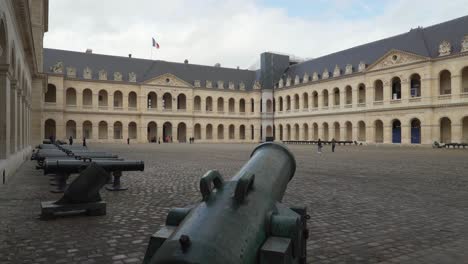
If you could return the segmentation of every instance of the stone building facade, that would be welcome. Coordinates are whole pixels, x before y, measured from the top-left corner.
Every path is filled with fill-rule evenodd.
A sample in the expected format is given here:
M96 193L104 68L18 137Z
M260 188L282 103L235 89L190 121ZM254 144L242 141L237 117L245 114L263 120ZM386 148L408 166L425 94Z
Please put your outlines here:
M43 37L48 28L48 0L1 0L0 5L0 175L4 180L14 173L17 167L19 167L31 151L33 107L40 111L41 99L34 101L33 93L41 94L45 85L45 77L41 74L43 63Z
M199 142L258 142L272 136L277 140L354 140L368 143L429 144L433 142L468 142L468 16L429 27L413 29L406 33L300 63L295 62L285 55L267 53L261 54L261 69L254 71L196 65L146 60L55 50L45 50L45 69L47 73L48 89L42 96L41 138L53 135L59 138L86 138L91 141L112 142L125 142L127 138L140 142L171 139L175 142L184 142L193 137Z

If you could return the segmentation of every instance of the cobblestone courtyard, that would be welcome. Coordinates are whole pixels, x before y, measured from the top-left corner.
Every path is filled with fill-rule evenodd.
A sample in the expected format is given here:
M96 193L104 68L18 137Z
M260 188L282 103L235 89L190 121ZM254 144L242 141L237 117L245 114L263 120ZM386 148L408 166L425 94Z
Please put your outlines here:
M325 153L317 155L315 146L289 146L296 156L298 166L295 177L290 183L284 200L285 204L306 205L311 216L309 222L308 263L468 263L468 150L435 150L428 148L394 147L338 147L337 153L330 153L329 147L325 146ZM122 192L101 191L103 198L108 204L107 216L98 217L64 217L49 221L41 221L37 219L40 209L40 201L58 199L61 195L49 193L48 178L34 169L35 162L27 161L18 173L0 188L0 263L141 263L149 237L164 221L169 208L186 206L199 201L201 196L198 190L199 179L209 169L218 169L227 180L242 166L255 145L155 144L137 145L103 144L89 146L95 150L105 150L129 159L143 159L146 163L145 172L124 173L123 181L130 189Z

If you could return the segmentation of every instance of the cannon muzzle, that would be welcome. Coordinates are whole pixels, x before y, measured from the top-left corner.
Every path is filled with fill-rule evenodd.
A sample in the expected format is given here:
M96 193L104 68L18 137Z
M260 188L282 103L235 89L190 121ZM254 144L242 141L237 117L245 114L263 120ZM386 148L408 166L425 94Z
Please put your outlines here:
M43 165L44 174L59 173L63 173L67 174L78 173L84 170L90 165L90 161L78 160L46 160ZM95 159L91 161L103 169L108 172L112 172L133 171L144 171L144 162L142 161L124 160L126 161L112 160L103 160Z

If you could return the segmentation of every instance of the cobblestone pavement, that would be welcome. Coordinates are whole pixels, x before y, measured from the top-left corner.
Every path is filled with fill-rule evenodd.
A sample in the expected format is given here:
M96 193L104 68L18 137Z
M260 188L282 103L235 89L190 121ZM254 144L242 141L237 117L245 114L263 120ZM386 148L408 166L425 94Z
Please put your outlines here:
M296 155L298 167L295 178L290 182L284 202L290 204L307 206L311 219L308 223L310 230L310 238L308 244L308 263L468 263L468 150L436 150L420 147L338 147L337 153L331 153L327 145L323 154L317 154L314 146L289 146ZM124 173L123 181L130 189L122 192L101 191L103 198L108 204L107 215L98 217L77 216L73 217L63 217L50 221L37 220L40 209L40 201L59 199L60 195L49 193L48 178L34 169L34 163L29 161L24 164L18 173L0 188L0 263L141 263L149 237L164 221L169 208L186 206L200 200L198 185L200 177L209 169L217 168L227 180L241 167L254 147L250 144L215 145L203 144L190 145L186 144L146 145L95 144L89 148L112 152L128 159L143 159L146 163L145 173Z

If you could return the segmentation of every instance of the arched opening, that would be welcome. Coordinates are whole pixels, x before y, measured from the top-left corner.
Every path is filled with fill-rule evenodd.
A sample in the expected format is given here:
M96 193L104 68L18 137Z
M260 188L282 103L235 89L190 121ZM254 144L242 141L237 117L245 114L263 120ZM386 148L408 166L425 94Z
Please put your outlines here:
M462 84L461 91L464 93L468 93L468 67L464 67L466 68L463 68L462 73Z
M245 140L246 139L245 132L245 127L244 125L240 125L239 130L239 136L241 140Z
M419 74L412 74L410 78L410 95L412 98L421 96L421 78Z
M273 131L272 127L268 125L266 128L266 137L273 137Z
M128 137L131 139L136 139L137 137L137 126L135 122L130 122L128 125Z
M172 133L172 124L169 122L165 122L163 125L163 142L173 142Z
M338 122L334 122L333 127L334 125L334 134L333 138L338 141L341 140L340 137L340 124Z
M149 92L147 96L147 108L150 109L156 109L157 107L157 94L154 92Z
M66 124L66 136L67 140L70 136L75 139L76 139L76 122L72 120L68 120Z
M411 136L410 134L411 140L411 144L420 144L421 142L421 123L419 119L416 118L411 121Z
M8 41L7 37L9 36L7 34L5 22L2 20L0 20L0 47L2 50L2 52L0 52L0 64L8 64L8 60L7 56L8 52L8 46L7 48Z
M251 104L251 113L253 113L255 111L254 106L254 99L252 99L250 100Z
M218 140L223 140L224 138L224 127L221 123L217 128Z
M300 125L296 124L294 126L294 140L299 140L300 136L299 138L300 131L299 126Z
M352 123L348 121L345 124L346 129L345 138L346 141L351 141L353 140L353 136Z
M183 123L179 123L177 129L177 138L178 142L180 142L185 143L186 141L187 134L186 133L186 124L182 122Z
M114 139L121 139L123 138L122 133L122 123L120 121L116 121L113 126L114 134Z
M318 95L317 91L314 91L312 95L312 107L316 109L317 107L318 109Z
M163 106L163 110L172 110L172 95L169 93L165 93L163 96L162 100Z
M186 98L185 94L179 94L177 98L177 109L180 110L186 110Z
M345 87L345 96L346 104L348 105L352 105L352 87L348 85L348 86Z
M384 134L383 123L381 120L376 120L374 124L375 126L375 142L378 143L383 143L384 138Z
M56 103L56 86L52 84L48 84L47 88L47 92L45 94L44 101L48 103Z
M230 113L234 113L235 111L235 100L232 98L230 98L228 102L229 112Z
M269 98L266 102L266 108L267 112L271 113L272 112L273 112L272 106L272 102Z
M114 108L119 109L121 109L123 106L123 95L121 91L115 91L114 94L114 105L113 103Z
M228 129L229 131L229 139L231 140L235 139L235 126L232 124L230 124Z
M392 100L400 100L401 98L401 81L399 77L395 77L393 78L392 79L391 85L392 89Z
M196 125L195 123L194 130L194 138L197 140L201 139L201 125L197 123Z
M82 97L83 95L82 102L84 107L92 107L93 102L92 101L92 91L89 89L84 89Z
M439 77L440 95L447 95L451 94L451 74L448 70L444 70L440 72Z
M358 141L366 141L366 127L364 121L359 121L358 124Z
M358 87L358 103L362 105L366 103L366 88L364 84L360 84Z
M322 94L323 96L323 107L328 107L329 105L329 95L328 90L323 90Z
M213 126L211 124L207 124L206 129L206 139L208 140L212 140L213 138Z
M45 121L44 128L44 138L56 138L56 122L52 119L48 119Z
M303 93L302 95L303 105L303 109L307 109L309 108L309 104L308 100L309 98L307 93Z
M291 127L288 123L286 126L286 140L291 140Z
M283 98L281 97L280 96L278 101L279 103L278 109L279 107L279 111L283 111Z
M313 123L313 140L318 140L319 134L319 127L317 123Z
M250 126L251 130L251 140L254 140L254 126L252 125Z
M76 94L76 90L73 88L68 88L66 91L66 105L69 106L76 106L77 102Z
M222 113L224 112L224 99L221 97L219 97L217 101L217 112Z
M206 98L206 107L205 105L206 109L204 109L208 112L212 112L213 110L213 101L212 96L211 98L210 96Z
M323 139L321 140L328 141L329 139L329 127L328 123L323 123Z
M291 98L288 94L288 96L286 96L286 111L291 110Z
M92 139L92 123L90 121L87 121L83 122L83 129L82 127L83 133L83 137L87 139Z
M201 111L201 100L200 96L195 96L194 99L193 110L196 111Z
M333 97L334 106L339 106L340 104L340 92L339 88L334 88L333 91L333 95L334 99Z
M383 83L381 80L376 80L374 83L374 101L379 102L383 101L384 100Z
M303 140L309 140L309 130L308 125L309 124L305 123L303 125Z
M443 143L451 143L451 121L449 118L445 117L440 120L440 142Z
M279 127L279 138L282 142L283 138L283 125L280 124Z
M101 121L98 126L98 138L101 139L108 139L108 127L107 122L103 121Z
M245 101L244 99L240 99L239 102L239 111L240 113L244 113L246 112L245 105Z
M468 116L467 116L462 119L462 142L464 143L468 143Z
M137 107L137 94L133 91L129 93L128 98L128 107L134 109L138 108Z
M294 109L298 110L300 108L299 106L300 98L299 100L299 96L300 95L296 94L294 96Z
M98 106L101 107L107 107L108 105L108 94L106 90L100 90L98 94Z
M147 128L147 138L148 142L152 142L154 143L158 141L157 134L157 126L156 122L152 121L148 123Z
M394 120L392 123L392 143L401 143L401 122L398 120Z

